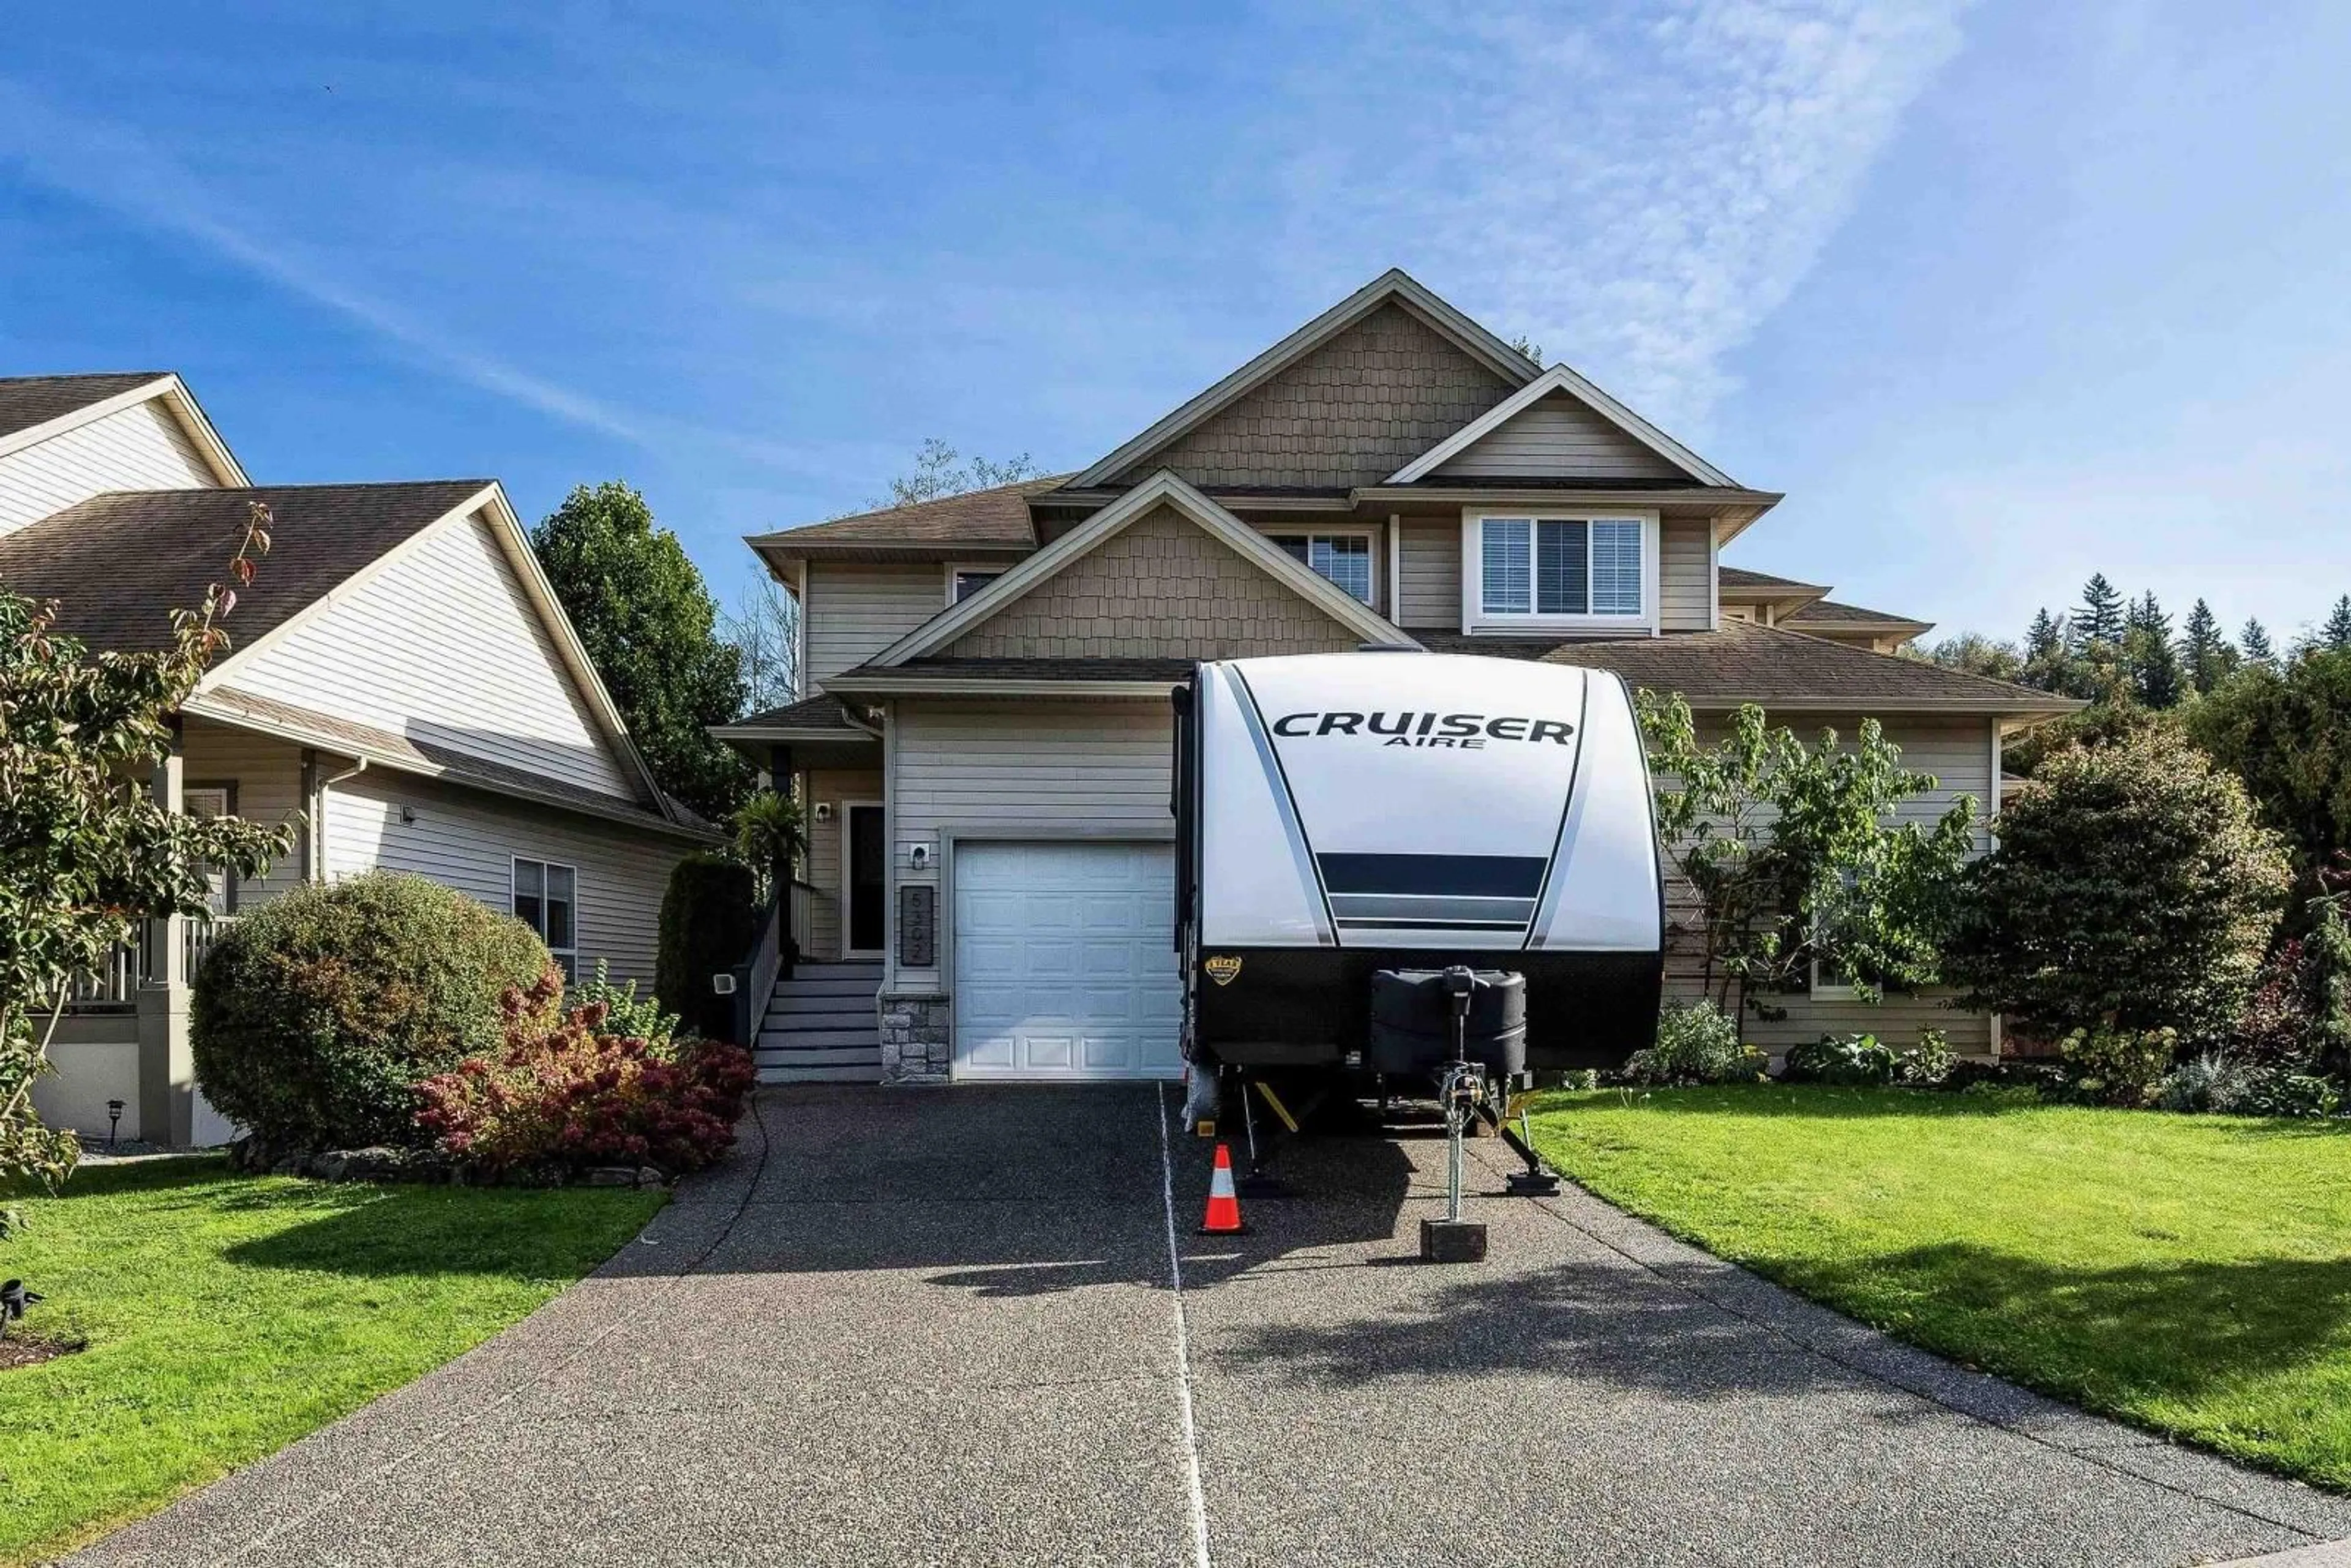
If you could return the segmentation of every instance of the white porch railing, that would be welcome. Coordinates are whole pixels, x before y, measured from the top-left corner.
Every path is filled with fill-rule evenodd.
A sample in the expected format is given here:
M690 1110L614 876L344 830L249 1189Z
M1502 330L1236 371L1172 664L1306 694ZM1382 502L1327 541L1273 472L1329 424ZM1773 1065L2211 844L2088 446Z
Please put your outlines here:
M182 961L181 973L184 982L193 984L216 940L235 924L237 915L224 914L216 914L204 920L186 920L182 923Z

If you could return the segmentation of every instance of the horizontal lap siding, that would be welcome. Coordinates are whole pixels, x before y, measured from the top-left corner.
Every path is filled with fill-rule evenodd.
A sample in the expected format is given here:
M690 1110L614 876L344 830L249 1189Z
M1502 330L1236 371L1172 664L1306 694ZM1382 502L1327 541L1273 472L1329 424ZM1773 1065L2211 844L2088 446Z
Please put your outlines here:
M810 801L832 805L832 821L810 824L807 879L814 891L810 899L809 956L816 958L838 958L841 950L841 890L842 839L847 815L840 809L844 801L883 801L883 783L879 771L810 771L808 781Z
M183 782L188 786L235 785L234 811L240 818L267 825L292 824L302 810L300 747L271 738L190 718L185 724L183 737ZM242 879L237 891L240 911L264 903L300 884L300 862L298 844L271 864L265 877Z
M1491 478L1547 477L1669 478L1687 477L1671 463L1566 392L1553 392L1434 470L1435 476Z
M1460 526L1457 520L1429 521L1407 518L1402 524L1399 547L1400 625L1407 629L1458 629L1461 618Z
M486 521L472 517L439 528L329 610L230 674L237 688L624 800L633 799L633 788L572 682L563 660Z
M983 828L993 837L1017 838L1025 828L1046 839L1080 835L1165 840L1173 835L1169 803L1171 713L1166 704L948 705L900 703L893 716L894 842L943 841L946 835ZM940 983L937 968L900 971L898 984L910 988ZM915 873L899 869L898 883L935 881L936 872ZM946 949L952 933L942 929L940 946Z
M1962 1054L1988 1054L1991 1045L1989 1017L1948 1007L1948 991L1934 990L1915 995L1888 995L1882 1004L1798 995L1771 998L1771 1005L1788 1012L1783 1020L1763 1020L1750 1013L1741 1022L1741 1035L1752 1044L1776 1054L1826 1033L1871 1032L1896 1045L1914 1044L1921 1029L1939 1029ZM1882 720L1887 737L1901 747L1904 765L1936 775L1938 787L1903 803L1896 820L1931 827L1962 793L1974 796L1980 814L1990 800L1991 737L1990 720L1941 721L1896 717ZM1669 940L1667 980L1669 994L1688 998L1701 996L1702 949L1695 937L1695 908L1686 883L1675 876L1668 886L1668 917L1677 929ZM1836 729L1848 747L1859 720L1848 715L1823 718L1790 715L1782 718L1809 741L1824 723ZM1981 822L1975 832L1979 850L1989 846ZM1719 738L1719 730L1710 726L1705 738Z
M810 679L815 683L866 662L946 609L944 568L937 561L901 564L811 562L808 568L807 649Z
M1660 526L1660 626L1667 631L1699 631L1711 629L1713 608L1713 559L1711 521L1704 518L1667 517Z
M161 400L150 399L0 458L0 533L9 532L105 492L215 487L218 481Z
M380 869L417 873L449 885L503 913L511 913L511 859L516 855L571 864L578 868L578 936L582 974L591 973L597 959L607 960L614 979L652 982L660 909L671 871L691 846L681 841L486 794L374 774L333 786L326 811L325 870L333 878ZM402 805L413 807L414 822L401 821Z

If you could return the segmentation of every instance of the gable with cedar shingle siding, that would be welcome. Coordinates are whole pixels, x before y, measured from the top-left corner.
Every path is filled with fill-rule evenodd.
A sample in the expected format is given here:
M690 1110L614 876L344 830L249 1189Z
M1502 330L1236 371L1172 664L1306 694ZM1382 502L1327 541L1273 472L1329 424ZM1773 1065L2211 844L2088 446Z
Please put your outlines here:
M1201 487L1345 488L1375 483L1504 400L1517 387L1401 307L1392 303L1371 313L1169 444L1127 466L1118 482L1128 485L1164 466Z
M1354 648L1362 639L1179 513L1164 504L1042 582L949 645L948 656L965 658L1215 658L1340 651Z

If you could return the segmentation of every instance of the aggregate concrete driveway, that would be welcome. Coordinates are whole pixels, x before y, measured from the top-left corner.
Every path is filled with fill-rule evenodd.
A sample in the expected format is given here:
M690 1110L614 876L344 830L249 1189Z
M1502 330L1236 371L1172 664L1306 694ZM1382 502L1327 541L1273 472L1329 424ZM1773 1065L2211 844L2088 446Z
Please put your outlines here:
M2174 1563L2229 1560L2351 1535L2351 1504L2168 1446L1893 1345L1575 1194L1542 1202L1481 1197L1493 1252L1484 1266L1434 1269L1411 1260L1417 1219L1441 1202L1441 1141L1409 1138L1329 1141L1291 1151L1292 1198L1252 1204L1247 1238L1195 1238L1206 1153L1161 1134L1174 1095L1149 1086L768 1091L736 1162L689 1188L614 1262L514 1330L405 1390L91 1549L86 1562L401 1564L653 1562L901 1564ZM1499 1148L1475 1145L1482 1187L1499 1186ZM1169 1187L1183 1288L1171 1289Z

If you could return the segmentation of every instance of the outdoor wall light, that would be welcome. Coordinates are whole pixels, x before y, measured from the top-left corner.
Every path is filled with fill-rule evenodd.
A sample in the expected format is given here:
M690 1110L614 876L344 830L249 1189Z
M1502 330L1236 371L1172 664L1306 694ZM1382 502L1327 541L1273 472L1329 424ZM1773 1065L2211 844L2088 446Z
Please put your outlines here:
M400 820L402 825L413 825L417 820L417 813L413 806L403 803L400 809Z
M832 820L833 807L831 803L820 801L814 805L814 821L819 823L828 823Z

